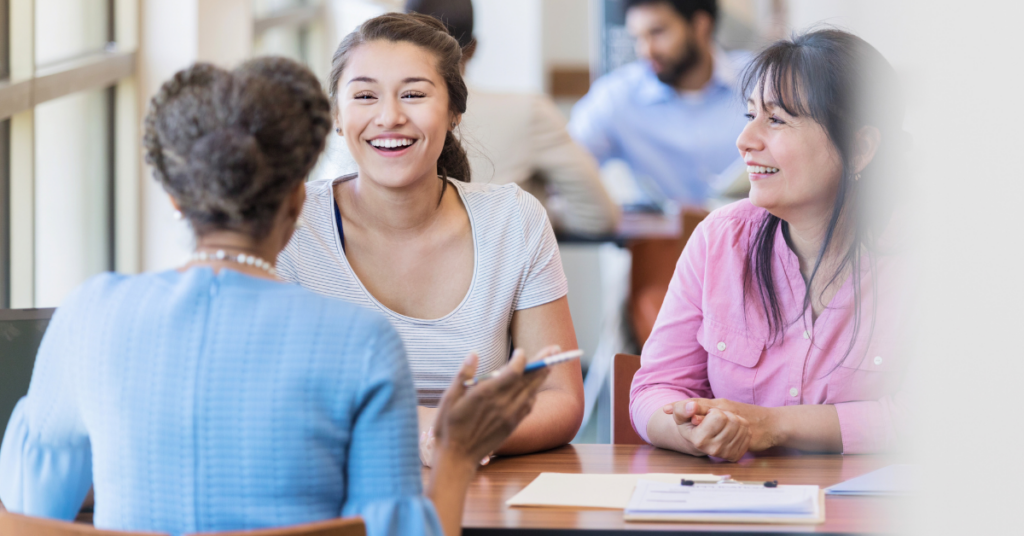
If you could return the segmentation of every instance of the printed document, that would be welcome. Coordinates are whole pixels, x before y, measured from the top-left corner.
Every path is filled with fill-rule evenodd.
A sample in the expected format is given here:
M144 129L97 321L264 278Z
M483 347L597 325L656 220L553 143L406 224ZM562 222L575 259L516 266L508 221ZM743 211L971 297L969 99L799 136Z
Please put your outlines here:
M761 485L731 484L697 484L690 486L683 486L679 484L640 480L626 510L626 514L671 514L710 513L816 515L820 492L818 486L780 486L772 489Z

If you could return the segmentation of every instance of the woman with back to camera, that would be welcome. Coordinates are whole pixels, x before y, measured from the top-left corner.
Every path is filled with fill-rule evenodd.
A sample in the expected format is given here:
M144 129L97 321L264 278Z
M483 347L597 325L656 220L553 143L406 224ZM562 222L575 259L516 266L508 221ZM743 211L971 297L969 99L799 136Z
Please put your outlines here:
M368 20L342 41L334 56L328 87L337 131L342 134L358 166L358 174L308 184L304 222L278 259L281 276L316 292L348 301L382 312L398 330L408 353L420 404L420 429L425 433L423 462L430 464L429 436L440 394L458 371L462 355L478 353L481 374L502 367L515 347L530 355L549 345L575 350L576 342L566 296L567 288L554 235L541 203L512 183L503 186L471 184L469 163L455 133L466 106L467 90L460 73L461 48L440 21L425 15L391 13ZM497 453L511 454L531 452L565 444L573 438L583 417L583 392L580 365L578 361L554 366L532 412Z
M329 103L313 73L289 59L267 58L248 61L232 72L202 63L179 72L154 96L146 119L144 145L156 177L196 233L196 253L177 270L131 276L104 273L83 284L58 309L41 343L28 395L17 404L0 449L0 499L12 512L73 520L90 486L95 488L95 525L99 528L181 534L293 525L341 516L362 515L369 535L460 533L464 496L480 459L499 445L527 413L546 374L522 376L525 359L517 355L499 377L467 391L461 382L474 376L475 359L465 361L439 407L436 467L424 498L417 455L415 393L400 337L382 316L277 280L273 261L294 231L305 197L304 179L323 148L331 123Z
M896 179L907 136L902 130L903 108L894 71L878 51L856 36L837 30L819 30L768 46L749 66L743 82L749 122L736 143L749 168L752 186L749 198L715 211L697 228L679 260L670 290L642 355L642 366L633 380L630 403L633 426L644 439L657 446L695 455L710 455L736 461L747 452L778 446L821 452L864 453L892 448L909 420L909 403L904 381L907 361L898 340L907 332L906 260L899 252L900 233L890 195L880 194Z

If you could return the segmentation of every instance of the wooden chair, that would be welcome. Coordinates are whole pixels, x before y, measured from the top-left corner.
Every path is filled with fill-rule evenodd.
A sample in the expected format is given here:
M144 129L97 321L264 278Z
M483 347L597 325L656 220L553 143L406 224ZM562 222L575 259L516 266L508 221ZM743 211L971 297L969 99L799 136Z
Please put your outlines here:
M632 241L628 245L632 258L631 264L630 291L627 307L638 347L642 349L651 332L658 313L663 302L677 262L686 243L698 224L707 216L708 212L702 209L690 208L680 213L682 234L678 238L666 239L644 239Z
M0 512L0 535L5 536L165 536L159 533L112 531L97 529L88 524L67 522L21 515L8 512ZM349 517L292 526L245 531L206 533L203 536L366 536L364 521L358 517Z
M612 444L639 445L646 444L636 432L632 426L629 411L630 388L633 377L640 367L640 356L628 354L616 354L613 359L613 371L611 385L612 425L611 429Z
M0 535L7 536L163 536L158 533L110 531L97 529L88 524L63 521L21 515L5 511L0 514Z
M205 533L201 536L366 536L365 525L361 517L348 517L292 526L245 531ZM200 536L198 533L190 536Z

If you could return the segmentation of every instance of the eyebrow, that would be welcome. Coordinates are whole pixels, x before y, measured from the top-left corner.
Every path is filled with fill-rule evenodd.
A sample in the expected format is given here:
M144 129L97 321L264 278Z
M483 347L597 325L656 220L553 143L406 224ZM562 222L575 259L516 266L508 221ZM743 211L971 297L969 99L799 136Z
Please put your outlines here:
M421 77L407 77L402 82L406 84L410 83L421 82L425 82L436 86L433 81L429 79ZM377 83L377 80L369 77L363 76L359 76L361 77L356 77L348 81L346 85L356 82Z
M766 101L762 103L763 109L774 108L783 109L778 102L774 101ZM747 104L752 105L756 104L752 98L747 98Z

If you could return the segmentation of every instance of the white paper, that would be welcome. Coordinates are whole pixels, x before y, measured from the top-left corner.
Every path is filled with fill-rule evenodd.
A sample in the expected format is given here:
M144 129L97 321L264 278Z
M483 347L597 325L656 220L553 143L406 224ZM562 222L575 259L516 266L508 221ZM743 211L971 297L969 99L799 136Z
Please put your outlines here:
M626 514L667 513L732 513L810 515L816 512L819 494L819 486L780 486L776 488L768 488L761 485L726 484L697 484L690 486L639 479L634 493L626 509Z
M679 484L683 478L697 482L716 482L726 475L700 474L579 474L543 473L526 487L505 503L510 506L562 507L624 509L628 503L638 480L642 479Z

